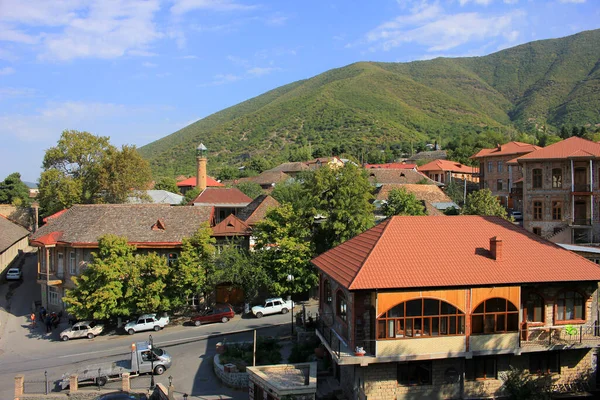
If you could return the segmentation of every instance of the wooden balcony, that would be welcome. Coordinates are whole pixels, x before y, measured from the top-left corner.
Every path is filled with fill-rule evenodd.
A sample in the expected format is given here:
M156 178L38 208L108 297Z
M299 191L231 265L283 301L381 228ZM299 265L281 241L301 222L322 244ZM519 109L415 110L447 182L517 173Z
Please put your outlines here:
M63 284L64 280L64 274L59 274L55 272L46 273L42 272L38 272L37 277L37 283L40 284L46 284L46 283L50 286L60 285Z
M587 193L591 194L591 186L588 184L575 184L573 187L573 193Z
M546 327L534 327L522 328L520 336L520 347L526 351L537 351L557 349L578 348L592 348L600 345L600 326L597 322L595 325L570 325Z

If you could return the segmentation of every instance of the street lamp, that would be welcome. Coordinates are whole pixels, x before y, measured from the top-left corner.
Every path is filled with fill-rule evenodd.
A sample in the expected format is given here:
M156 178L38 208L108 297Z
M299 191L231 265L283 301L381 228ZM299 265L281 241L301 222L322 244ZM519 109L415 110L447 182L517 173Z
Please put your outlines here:
M291 316L291 334L293 338L294 332L294 312L293 308L294 304L291 296L292 292L292 287L291 283L293 282L294 278L295 277L291 274L290 273L287 277L287 281L290 282L290 294L291 308L290 312Z
M149 336L149 344L151 365L151 376L150 389L154 389L155 385L154 376L153 359L154 361L153 350L153 339L151 333Z

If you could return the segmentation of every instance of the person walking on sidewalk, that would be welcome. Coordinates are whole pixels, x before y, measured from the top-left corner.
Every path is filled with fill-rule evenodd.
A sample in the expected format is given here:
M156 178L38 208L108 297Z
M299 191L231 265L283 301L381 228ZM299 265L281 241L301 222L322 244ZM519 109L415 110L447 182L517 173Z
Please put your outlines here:
M30 316L31 322L32 329L33 328L37 327L36 326L36 316L35 312L32 312Z

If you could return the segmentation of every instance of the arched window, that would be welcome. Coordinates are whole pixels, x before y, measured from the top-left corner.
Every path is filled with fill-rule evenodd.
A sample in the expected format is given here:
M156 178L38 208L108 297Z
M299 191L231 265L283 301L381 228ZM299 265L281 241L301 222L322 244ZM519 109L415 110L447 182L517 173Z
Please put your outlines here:
M336 293L336 315L345 322L347 322L347 302L344 294L341 290Z
M543 298L539 295L535 293L529 293L524 297L523 301L524 309L523 316L525 321L532 323L543 323L545 320L545 311L544 302Z
M561 292L557 297L556 304L556 315L555 317L556 321L562 321L585 320L584 306L585 302L583 296L578 292L570 290Z
M518 331L519 312L515 305L506 299L500 298L491 298L479 304L472 313L472 334L485 333L493 333L514 332Z
M381 315L378 319L377 324L377 339L383 339L444 336L449 335L463 335L465 332L465 314L454 306L441 300L424 298L406 301L397 305Z
M330 282L328 279L325 279L324 284L324 289L323 294L325 303L327 304L331 304L332 300L332 294Z

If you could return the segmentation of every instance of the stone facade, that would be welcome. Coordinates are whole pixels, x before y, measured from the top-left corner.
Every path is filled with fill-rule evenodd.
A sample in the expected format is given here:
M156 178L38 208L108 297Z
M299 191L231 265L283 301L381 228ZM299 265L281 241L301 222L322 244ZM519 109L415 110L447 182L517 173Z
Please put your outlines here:
M244 372L231 372L225 371L224 367L221 363L219 353L213 357L213 370L218 378L227 386L239 389L244 389L248 388L249 380L248 373Z
M515 182L523 177L522 171L520 166L511 166L507 165L508 161L517 157L521 154L512 154L503 156L494 156L484 157L480 159L480 188L485 188L490 189L493 195L498 197L503 205L520 210L518 206L518 202L513 202L509 201L511 194L511 189L515 187ZM501 182L501 188L499 188L498 182Z

